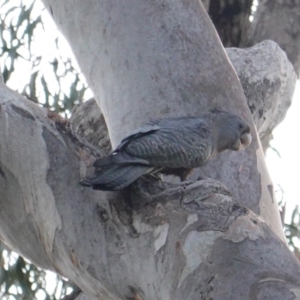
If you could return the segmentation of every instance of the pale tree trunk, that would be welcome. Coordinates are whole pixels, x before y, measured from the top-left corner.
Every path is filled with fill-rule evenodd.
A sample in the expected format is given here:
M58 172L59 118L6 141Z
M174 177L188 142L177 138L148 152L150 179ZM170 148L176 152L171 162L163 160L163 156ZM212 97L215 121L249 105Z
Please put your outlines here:
M77 183L87 172L96 156L103 154L93 133L88 133L88 120L92 130L104 124L97 110L85 105L93 119L75 113L72 126L65 120L24 99L0 84L0 230L1 238L14 249L40 266L54 270L73 281L85 293L77 299L164 299L300 299L300 266L285 244L272 184L267 173L257 132L239 80L202 5L196 0L157 1L135 0L118 1L90 0L83 2L78 0L44 1L48 9L71 45L105 118L113 147L128 133L153 118L170 116L195 115L210 108L215 107L237 113L250 122L253 142L244 152L222 154L192 177L193 182L181 183L154 182L144 177L124 192L102 192L80 187ZM271 102L285 96L290 99L295 77L290 64L277 46L271 43L266 43L249 50L227 50L238 71L249 101L257 102L252 110L260 134L273 128L269 118L282 118L281 108ZM259 70L259 64L271 57L270 53L279 60L266 65L274 74ZM260 94L250 86L257 87L266 98L265 104L260 103ZM199 173L211 179L195 180ZM72 128L84 134L80 137L73 134ZM269 82L277 82L276 88L270 90ZM101 144L108 148L102 134Z

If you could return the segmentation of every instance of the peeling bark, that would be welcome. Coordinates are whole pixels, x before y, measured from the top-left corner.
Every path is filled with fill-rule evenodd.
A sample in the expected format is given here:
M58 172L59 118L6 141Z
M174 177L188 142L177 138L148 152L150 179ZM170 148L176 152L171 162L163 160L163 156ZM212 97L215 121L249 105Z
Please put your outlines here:
M111 148L110 141L107 128L104 117L102 113L94 99L90 99L90 100L74 107L70 120L73 131L79 136L83 138L88 142L97 147L98 150L101 151L102 156L109 154Z
M88 0L83 4L78 0L44 0L50 6L55 20L69 40L80 65L87 78L105 118L113 147L133 129L153 118L182 115L192 115L212 107L222 108L239 114L250 123L253 142L244 152L222 154L199 171L210 178L180 183L155 180L151 177L144 177L122 192L102 192L80 187L78 183L90 167L95 157L103 154L93 145L99 145L99 140L93 137L90 143L75 135L69 122L24 99L0 83L0 233L2 239L21 254L43 267L54 270L74 282L87 296L79 295L79 299L119 299L168 300L191 299L262 299L268 295L273 299L289 299L300 293L300 266L285 244L276 202L272 194L272 184L268 176L255 126L240 83L203 7L199 1L147 1L141 0L115 1ZM74 128L90 138L93 134L74 121ZM105 122L94 119L90 126L99 126ZM108 141L100 142L106 149Z
M298 262L285 245L261 218L246 208L242 207L223 184L212 179L175 184L155 180L151 177L144 177L120 193L99 192L81 188L78 183L82 163L97 154L82 144L72 133L68 122L10 91L2 85L1 95L0 139L7 141L9 136L19 143L9 148L10 156L2 145L0 160L4 176L0 177L1 193L0 227L1 237L20 253L42 266L56 271L69 278L87 294L79 295L78 299L190 299L209 298L216 299L235 299L237 294L242 299L260 299L261 295L280 295L281 299L291 299L300 289L299 275L300 270ZM46 174L45 183L51 190L55 200L54 207L60 218L48 218L52 215L47 192L37 198L31 189L26 189L26 184L30 184L37 194L44 186L40 178L34 176L36 168ZM32 162L21 160L19 149L26 153L36 149L34 161L44 160L48 163L39 167ZM18 178L19 190L6 169L11 169ZM234 285L238 278L247 278L242 284ZM13 162L18 163L18 167L15 171L12 166ZM52 251L48 250L44 245L52 245ZM17 176L23 172L32 176ZM226 286L229 293L223 293ZM30 123L24 126L27 119ZM27 241L21 239L23 235Z

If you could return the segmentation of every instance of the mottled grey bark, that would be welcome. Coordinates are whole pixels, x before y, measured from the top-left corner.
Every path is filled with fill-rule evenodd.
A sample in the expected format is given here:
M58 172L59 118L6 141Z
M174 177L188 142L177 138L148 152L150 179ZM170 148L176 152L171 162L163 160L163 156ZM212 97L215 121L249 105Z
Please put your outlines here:
M72 129L75 133L86 141L95 146L101 151L101 156L107 155L112 150L109 137L107 128L104 117L94 98L88 101L74 107L71 118L71 123Z
M296 299L300 291L299 264L286 246L259 216L240 206L224 185L211 179L178 184L162 183L144 178L122 193L106 193L83 189L78 184L84 161L94 156L93 152L80 143L70 130L68 122L7 89L1 84L0 140L5 141L0 148L1 175L0 180L1 192L0 228L1 238L13 248L44 268L48 268L68 277L84 291L85 295L80 294L78 299L219 299Z
M300 63L300 39L298 22L298 18L300 10L300 1L286 1L274 0L276 1L262 0L258 1L254 18L252 23L249 18L252 13L251 8L253 1L235 0L231 1L225 0L210 1L207 10L216 28L224 46L239 47L247 47L252 46L264 40L272 40L277 42L282 49L286 52L296 71L299 77ZM266 150L272 137L271 133L266 133L261 141L264 149Z
M169 116L192 115L211 107L225 108L251 119L243 92L235 74L224 53L214 29L198 1L184 2L142 2L135 0L124 7L119 3L88 1L76 15L76 22L67 2L49 2L53 16L72 46L75 54L104 114L113 146L116 146L123 137L150 119ZM258 156L258 161L254 150L257 146L255 135L249 160L245 153L238 154L236 163L231 163L229 157L233 154L224 154L222 168L225 172L220 175L220 163L211 165L206 175L226 181L236 197L240 196L238 191L243 191L247 196L243 203L257 212L261 211L268 223L278 227L278 233L281 229L276 204L272 201L267 187L271 182L268 176L262 176L263 183L258 179L249 185L249 175L258 172L256 166L263 157ZM239 178L240 189L236 189L237 184L229 174L235 174L241 163L244 154L245 166ZM259 199L269 199L271 204L258 207ZM87 20L85 16L93 16L97 11L97 17ZM251 190L257 190L261 196L251 194ZM91 33L95 31L97 27L97 31L93 39Z
M300 67L300 29L299 25L300 5L300 0L289 0L285 1L279 0L260 0L256 11L254 15L254 19L251 28L251 32L249 36L246 40L246 45L252 45L266 39L270 39L278 43L282 49L286 52L289 59L292 63L299 77Z
M274 42L267 40L253 46L253 47L244 49L232 48L227 49L227 53L238 75L247 99L247 102L255 122L263 146L264 152L268 148L273 129L283 120L291 103L297 78L296 74L284 51Z
M209 179L186 183L158 182L145 177L121 193L95 191L80 187L78 183L100 151L74 135L68 122L17 95L0 84L0 234L2 239L21 254L43 267L51 269L71 279L89 297L80 295L81 299L142 299L146 300L217 299L266 299L295 299L300 294L300 266L285 244L272 185L265 168L263 155L255 127L240 83L208 17L198 0L163 1L133 0L122 1L90 0L84 2L77 0L46 0L46 4L68 40L104 114L113 147L130 131L153 118L182 115L192 115L212 107L222 108L239 114L251 124L253 144L244 151L221 155L201 170Z

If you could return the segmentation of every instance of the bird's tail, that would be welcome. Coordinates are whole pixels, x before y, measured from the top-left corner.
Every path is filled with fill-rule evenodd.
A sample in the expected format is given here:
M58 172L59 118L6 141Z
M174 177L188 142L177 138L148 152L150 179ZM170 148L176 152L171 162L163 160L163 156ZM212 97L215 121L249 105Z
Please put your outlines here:
M80 182L81 185L91 187L96 190L111 190L113 191L120 190L126 187L143 175L149 173L152 169L151 167L143 165L139 165L135 164L136 165L111 165L96 171L95 176L90 178L86 178Z

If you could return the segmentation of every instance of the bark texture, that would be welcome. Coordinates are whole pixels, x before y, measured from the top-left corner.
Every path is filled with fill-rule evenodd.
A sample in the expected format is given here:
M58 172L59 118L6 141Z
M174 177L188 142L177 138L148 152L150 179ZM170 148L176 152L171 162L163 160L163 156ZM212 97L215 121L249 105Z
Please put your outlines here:
M253 1L237 0L217 0L213 1L202 1L216 28L224 46L227 47L246 47L254 45L265 40L273 40L286 52L289 59L293 65L298 75L300 70L300 57L299 53L300 43L299 24L300 1L286 0L288 1L276 0L272 1L268 0L260 0L254 8L255 10L254 15L252 9ZM248 18L253 17L253 22Z
M214 107L237 113L251 123L253 143L246 151L221 155L201 171L210 179L184 183L162 182L145 177L124 191L117 193L95 191L81 187L78 183L101 151L73 133L69 122L25 99L0 84L0 236L11 247L41 266L55 271L71 279L86 295L79 295L79 299L141 299L145 300L218 299L294 299L300 295L300 265L285 245L271 182L265 168L263 154L247 102L238 78L202 5L197 0L187 1L180 0L152 1L145 0L109 1L104 0L72 1L44 0L68 40L103 112L113 146L136 127L154 118L170 116L189 115ZM74 128L84 129L74 122Z
M224 52L220 42L208 16L198 1L194 0L190 2L180 1L151 2L132 0L124 6L119 2L114 3L103 1L88 1L75 16L68 8L72 6L68 1L61 2L55 1L44 1L50 8L55 20L72 46L84 74L88 74L87 80L104 115L113 147L117 145L122 138L144 123L154 118L185 115L194 115L198 112L213 107L229 110L243 116L252 123L250 112L247 107L243 91L235 73ZM267 187L271 182L268 175L260 176L257 167L263 160L263 153L256 155L258 146L253 126L254 141L250 149L237 155L235 164L230 161L232 154L222 154L222 163L212 164L207 168L206 175L226 182L235 196L247 195L244 204L263 216L278 232L282 232L276 205L273 201ZM243 169L238 177L238 182L232 179L243 164ZM95 31L97 27L97 31L93 39L91 33ZM259 207L257 203L267 201ZM220 164L224 172L220 173ZM256 179L250 181L249 176ZM91 16L89 21L85 16ZM72 5L76 5L76 0Z
M7 141L1 148L1 199L1 237L15 249L42 267L52 269L69 278L79 286L87 295L80 294L78 299L197 299L201 298L232 299L264 299L268 295L269 299L294 299L299 291L299 264L286 246L261 218L239 205L224 185L211 179L179 184L164 183L145 178L121 193L106 193L83 189L77 184L86 161L97 154L79 142L70 130L69 123L52 113L46 111L1 85L1 141ZM234 285L242 277L244 284ZM19 153L27 153L26 160Z
M297 79L293 67L287 58L285 52L281 50L277 44L271 41L265 41L250 48L243 49L233 48L227 48L226 51L236 71L241 83L247 99L248 106L250 110L265 152L268 147L269 138L273 130L284 118L292 100L294 88ZM71 125L74 131L102 151L102 155L106 155L112 150L106 124L102 113L94 99L92 99L78 106L77 105L72 113L71 121Z
M259 134L263 146L264 152L268 147L273 129L283 120L291 103L297 78L292 65L289 61L284 51L274 42L267 40L247 49L230 48L226 50L229 57L238 75L247 99L248 106L251 112Z
M217 0L215 1L210 1L210 5L206 5L207 10L212 20L225 47L248 47L265 40L273 40L286 52L289 60L290 60L299 76L300 65L299 52L300 44L298 19L300 8L300 1L283 1L277 0L273 1L263 0L256 2L256 7L252 7L253 1L236 0L232 1L224 0ZM272 138L272 134L265 133L262 142L264 150L268 149L269 142ZM250 22L250 17L254 18L253 22ZM255 10L254 17L252 10Z
M299 25L300 5L300 0L289 0L285 1L277 0L272 1L268 0L260 0L256 11L254 15L254 19L251 28L251 34L250 34L246 44L251 45L262 41L266 39L270 39L278 43L282 49L286 52L289 59L293 65L299 77L300 67L300 29Z

